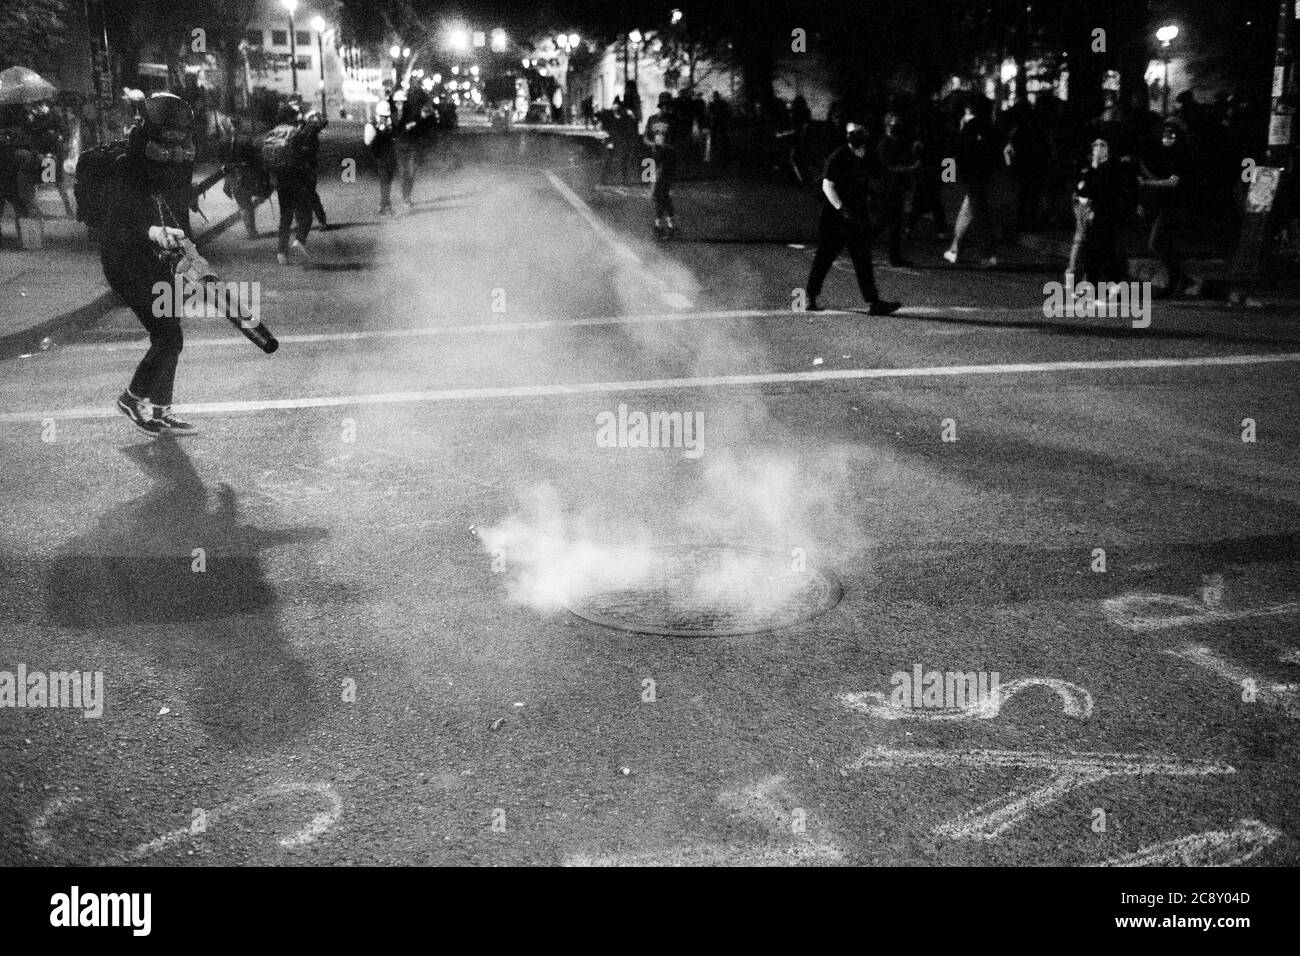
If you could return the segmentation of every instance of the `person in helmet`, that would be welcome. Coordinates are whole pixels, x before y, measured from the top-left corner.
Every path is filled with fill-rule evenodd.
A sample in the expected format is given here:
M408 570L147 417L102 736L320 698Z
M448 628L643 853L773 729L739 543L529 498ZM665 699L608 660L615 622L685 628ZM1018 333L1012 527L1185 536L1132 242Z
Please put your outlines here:
M116 160L111 171L112 191L100 257L110 287L123 299L149 333L150 345L125 391L117 398L117 408L140 430L151 435L189 435L197 429L172 411L174 380L183 342L179 308L156 309L156 283L171 289L180 240L191 235L189 216L195 155L192 110L181 98L169 93L156 93L145 101L139 135L131 137L127 152Z
M673 100L671 92L663 91L658 97L658 111L647 120L642 139L650 151L652 186L651 194L654 211L654 235L660 238L672 235L676 231L675 212L671 196L671 188L676 166L676 153L673 135L676 123L672 110Z
M280 106L275 127L268 133L263 148L263 158L273 178L279 207L277 262L282 265L289 264L291 258L303 263L310 262L307 246L313 215L312 205L314 172L309 171L308 137L299 106L292 100Z
M366 124L363 131L363 142L371 151L377 165L380 187L381 201L379 216L392 216L391 195L393 181L397 165L392 117L392 107L388 101L381 99L375 106L375 118Z

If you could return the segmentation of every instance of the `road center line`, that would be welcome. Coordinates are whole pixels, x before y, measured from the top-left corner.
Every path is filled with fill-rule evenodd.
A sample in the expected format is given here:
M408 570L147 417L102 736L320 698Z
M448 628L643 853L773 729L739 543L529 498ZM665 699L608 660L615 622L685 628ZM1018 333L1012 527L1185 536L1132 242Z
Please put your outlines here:
M692 307L691 301L681 293L673 291L656 275L649 270L633 250L628 246L604 223L600 220L586 203L551 170L546 170L545 175L552 186L575 210L579 215L612 250L618 258L637 267L641 271L647 282L656 287L662 300L671 307L687 309Z
M693 388L716 388L873 379L896 379L1063 372L1239 366L1300 362L1300 353L1280 353L1268 355L1248 355L942 366L908 368L832 369L828 370L640 380L412 391L351 395L186 404L179 409L189 414L207 414L364 405L408 404L512 398L570 396L607 393L660 391ZM60 411L38 410L0 414L0 422L39 422L49 418L68 420L110 418L120 414L111 405L67 409Z

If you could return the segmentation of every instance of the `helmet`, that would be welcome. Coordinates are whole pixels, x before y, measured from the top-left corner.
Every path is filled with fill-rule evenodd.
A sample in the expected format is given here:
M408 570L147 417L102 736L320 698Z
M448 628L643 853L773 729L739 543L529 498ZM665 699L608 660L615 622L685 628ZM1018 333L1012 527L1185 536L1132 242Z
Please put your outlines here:
M292 100L281 105L278 110L276 120L278 124L295 123L300 119L301 114L299 106Z
M193 112L184 100L172 93L160 92L154 94L145 101L144 111L147 124L153 129L183 131L188 134L193 124Z
M390 117L392 112L392 108L389 102L382 100L375 105L375 113L376 117Z

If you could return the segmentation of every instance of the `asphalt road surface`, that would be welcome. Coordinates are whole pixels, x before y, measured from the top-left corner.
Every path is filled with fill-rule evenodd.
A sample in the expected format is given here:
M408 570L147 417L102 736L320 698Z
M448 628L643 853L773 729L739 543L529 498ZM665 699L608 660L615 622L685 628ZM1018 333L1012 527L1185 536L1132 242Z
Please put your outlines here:
M312 266L277 266L273 239L226 229L203 245L225 278L258 283L262 314L283 345L266 357L217 317L189 319L176 401L202 432L179 442L140 437L112 407L141 352L141 329L123 308L45 352L0 362L1 670L102 672L102 717L58 707L0 708L0 863L461 864L1288 864L1297 863L1300 683L1300 423L1294 414L1300 345L1291 313L1157 303L1150 330L1116 319L1046 321L1040 312L1051 265L1013 259L996 271L946 267L933 244L913 247L914 269L878 268L882 290L907 306L895 317L791 311L810 262L816 203L775 184L679 185L680 240L654 244L643 192L597 186L599 156L581 142L463 137L459 169L440 156L425 169L413 211L381 223L375 182L363 158L356 182L321 176L334 229L311 237ZM770 554L842 588L835 606L783 629L748 635L660 636L611 628L571 613L557 599L577 572L618 574L628 554L687 555L704 546ZM687 415L698 425L693 448L604 447L598 429L619 407ZM1000 687L973 705L895 707L891 694L916 670L981 674ZM832 309L862 306L844 260L822 299ZM324 167L361 150L331 128ZM767 589L737 578L721 585L752 603Z

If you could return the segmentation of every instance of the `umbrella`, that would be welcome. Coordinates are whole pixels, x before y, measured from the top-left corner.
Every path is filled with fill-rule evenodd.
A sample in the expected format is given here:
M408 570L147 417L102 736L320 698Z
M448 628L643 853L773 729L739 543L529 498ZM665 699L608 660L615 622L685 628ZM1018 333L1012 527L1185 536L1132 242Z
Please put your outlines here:
M0 105L26 104L52 98L57 89L37 73L27 68L14 66L0 72Z

